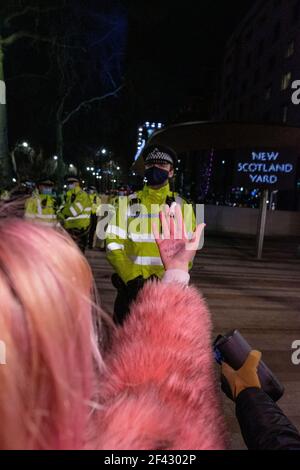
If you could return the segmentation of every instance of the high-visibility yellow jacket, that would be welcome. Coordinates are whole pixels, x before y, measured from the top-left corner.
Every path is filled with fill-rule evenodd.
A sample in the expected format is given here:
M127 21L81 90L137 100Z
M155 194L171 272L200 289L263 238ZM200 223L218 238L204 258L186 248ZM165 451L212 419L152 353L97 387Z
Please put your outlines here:
M118 206L119 198L118 196L114 195L110 196L109 199L108 204L112 205L112 206L116 207Z
M58 224L56 212L56 200L54 196L48 195L43 195L35 192L33 196L26 201L25 206L25 212L24 217L28 220L49 226L55 227Z
M3 201L8 201L10 197L10 195L9 191L5 190L0 190L0 200Z
M154 275L160 278L164 275L164 269L159 252L152 230L152 223L155 219L159 223L159 213L162 205L174 197L176 202L184 206L184 215L187 233L193 232L196 224L192 205L187 205L182 198L170 191L169 183L158 191L146 186L142 190L129 196L124 204L125 197L119 202L116 212L108 227L106 235L106 241L107 259L125 283L141 275L145 280Z
M101 200L99 196L95 191L94 193L90 194L89 193L89 197L91 202L91 214L96 214L98 210L100 205L101 205Z
M65 230L70 230L74 229L83 230L88 228L90 224L91 209L91 202L88 194L79 187L76 188L67 192L66 197L66 201L64 205L60 210L59 217L63 222Z

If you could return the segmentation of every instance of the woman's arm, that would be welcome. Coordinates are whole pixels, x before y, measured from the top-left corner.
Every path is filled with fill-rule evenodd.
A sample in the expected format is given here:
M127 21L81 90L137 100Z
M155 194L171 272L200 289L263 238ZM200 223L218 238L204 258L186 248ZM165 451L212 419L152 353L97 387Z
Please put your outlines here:
M108 404L106 423L115 423L113 432L110 425L110 435L115 435L117 442L135 442L142 449L144 441L149 442L149 435L153 435L152 443L149 448L155 449L161 441L167 443L165 449L221 449L225 447L225 428L215 379L211 344L211 322L206 304L195 288L182 287L179 283L167 284L156 281L147 283L139 294L123 327L118 329L109 355L106 359L107 372L103 380L104 386L101 393L103 403ZM122 422L127 424L121 429L116 418L120 412L123 417ZM153 430L153 421L162 424Z

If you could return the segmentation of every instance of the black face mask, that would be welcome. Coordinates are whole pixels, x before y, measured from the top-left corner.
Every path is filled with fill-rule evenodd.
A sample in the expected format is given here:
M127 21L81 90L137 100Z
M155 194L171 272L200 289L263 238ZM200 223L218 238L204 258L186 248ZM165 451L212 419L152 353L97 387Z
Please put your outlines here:
M169 176L169 172L166 170L164 170L155 166L150 168L145 171L145 176L148 182L149 187L150 186L158 186L162 185L167 181Z

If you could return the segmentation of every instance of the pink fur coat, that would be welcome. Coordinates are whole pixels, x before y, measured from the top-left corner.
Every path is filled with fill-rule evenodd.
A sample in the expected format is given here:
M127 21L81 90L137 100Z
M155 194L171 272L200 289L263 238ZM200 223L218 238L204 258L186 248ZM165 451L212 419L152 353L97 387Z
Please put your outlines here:
M225 427L214 372L212 348L210 316L206 305L196 289L185 287L179 284L165 284L151 281L144 287L131 309L131 313L123 327L119 328L114 338L112 347L105 360L107 369L101 382L101 402L104 406L104 410L100 412L100 423L101 449L110 450L198 450L225 449L227 440Z

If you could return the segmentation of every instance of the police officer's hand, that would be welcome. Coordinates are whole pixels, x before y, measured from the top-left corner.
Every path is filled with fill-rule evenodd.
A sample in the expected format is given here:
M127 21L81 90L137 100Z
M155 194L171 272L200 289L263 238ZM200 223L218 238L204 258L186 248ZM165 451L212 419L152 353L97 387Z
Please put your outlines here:
M180 269L188 272L189 264L193 259L199 246L201 236L206 224L199 224L191 239L187 236L181 208L179 204L174 203L171 207L165 206L165 210L160 213L160 218L162 230L160 235L157 225L153 222L153 231L160 253L164 266L166 270L173 269Z
M244 390L248 388L261 388L261 386L257 371L258 366L260 362L262 354L258 351L251 351L247 359L242 367L237 371L231 368L228 364L224 363L222 365L222 374L225 378L230 388L231 396L226 391L226 386L223 382L222 390L225 392L227 396L235 401L240 393Z
M127 283L127 293L129 300L130 301L131 301L135 300L137 296L139 291L142 289L145 282L145 281L142 276L140 276L132 280Z

